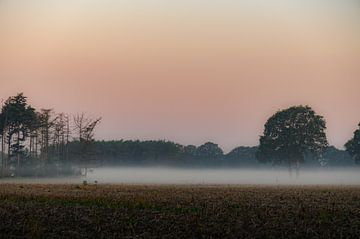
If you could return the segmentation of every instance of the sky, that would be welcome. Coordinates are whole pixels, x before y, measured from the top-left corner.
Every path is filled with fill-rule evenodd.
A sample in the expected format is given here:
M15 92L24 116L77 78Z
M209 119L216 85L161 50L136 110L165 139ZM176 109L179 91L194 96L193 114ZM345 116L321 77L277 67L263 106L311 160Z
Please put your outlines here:
M360 0L199 0L57 0L0 0L0 98L4 99L19 92L24 92L32 105L38 108L53 108L58 112L74 113L84 112L93 117L102 116L102 123L97 130L97 139L161 139L196 145L209 141L217 142L226 152L239 145L256 146L266 121L275 111L294 105L309 105L326 119L328 139L331 144L341 148L351 136L360 120Z

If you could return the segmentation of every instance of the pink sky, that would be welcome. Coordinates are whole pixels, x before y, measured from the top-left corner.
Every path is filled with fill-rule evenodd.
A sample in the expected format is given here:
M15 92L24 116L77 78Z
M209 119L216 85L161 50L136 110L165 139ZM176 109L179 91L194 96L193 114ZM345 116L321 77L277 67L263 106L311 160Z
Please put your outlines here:
M292 1L288 3L278 0L272 5L265 1L216 1L167 1L157 0L150 4L145 0L121 1L52 1L30 0L25 3L15 1L0 1L0 96L4 99L19 92L24 92L35 107L53 108L59 112L85 112L90 115L103 117L103 121L97 132L98 139L166 139L185 144L199 144L209 141L216 141L227 151L238 145L256 145L266 120L274 111L296 104L308 104L327 119L329 143L341 147L350 138L360 119L360 7L349 1Z

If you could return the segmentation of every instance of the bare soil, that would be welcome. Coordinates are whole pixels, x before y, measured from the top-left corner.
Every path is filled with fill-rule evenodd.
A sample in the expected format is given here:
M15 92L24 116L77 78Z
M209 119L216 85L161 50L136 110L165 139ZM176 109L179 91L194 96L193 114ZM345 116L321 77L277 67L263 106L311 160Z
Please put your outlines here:
M0 184L0 238L360 238L360 187L350 186L217 186L155 186L107 185L41 185L19 184Z

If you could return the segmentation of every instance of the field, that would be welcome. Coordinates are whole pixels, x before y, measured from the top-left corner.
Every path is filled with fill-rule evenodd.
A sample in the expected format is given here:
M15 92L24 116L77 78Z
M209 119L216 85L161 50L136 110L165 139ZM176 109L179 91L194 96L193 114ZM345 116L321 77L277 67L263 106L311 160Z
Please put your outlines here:
M155 186L105 185L40 185L18 184L0 184L0 238L165 238L360 238L360 187L340 186L201 186Z

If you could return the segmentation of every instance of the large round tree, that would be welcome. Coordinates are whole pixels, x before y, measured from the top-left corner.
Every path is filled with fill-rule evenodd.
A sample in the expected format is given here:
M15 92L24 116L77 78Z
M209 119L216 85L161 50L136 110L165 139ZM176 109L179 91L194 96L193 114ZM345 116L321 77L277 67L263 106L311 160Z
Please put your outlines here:
M260 137L260 144L256 155L258 160L262 162L269 162L273 164L281 164L286 163L290 170L294 165L298 168L299 164L303 162L305 155L311 155L320 160L323 151L329 145L325 133L326 123L322 116L317 115L309 106L295 106L284 110L279 111L269 118L265 125L264 135Z
M360 122L359 124L359 129L357 129L354 133L354 134L353 138L348 141L345 145L346 150L352 157L355 161L356 164L360 164Z

